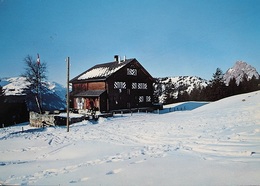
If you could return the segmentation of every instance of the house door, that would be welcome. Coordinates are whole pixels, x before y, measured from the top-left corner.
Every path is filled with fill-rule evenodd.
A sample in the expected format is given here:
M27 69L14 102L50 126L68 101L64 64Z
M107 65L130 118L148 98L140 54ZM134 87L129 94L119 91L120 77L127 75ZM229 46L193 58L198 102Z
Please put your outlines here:
M84 109L84 98L76 98L77 108L77 109L82 110L80 109Z

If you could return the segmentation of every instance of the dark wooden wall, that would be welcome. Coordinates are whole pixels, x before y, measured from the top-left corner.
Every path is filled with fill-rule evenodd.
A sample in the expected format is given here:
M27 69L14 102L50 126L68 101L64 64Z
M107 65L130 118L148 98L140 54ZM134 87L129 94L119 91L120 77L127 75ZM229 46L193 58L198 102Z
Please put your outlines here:
M84 82L74 83L73 86L73 92L77 92L89 90L104 90L106 89L105 85L106 87L106 83L103 81L99 82Z
M115 74L108 78L107 82L108 92L108 102L109 110L126 109L134 108L147 107L151 107L152 105L152 99L150 103L145 101L140 103L139 100L139 96L144 96L144 100L147 96L151 96L151 100L153 97L153 82L148 75L144 73L143 69L136 64L134 63L130 63L124 67L117 72ZM132 89L132 84L133 82L138 84L139 83L147 83L147 89ZM115 89L114 86L114 82L125 82L126 84L126 88L119 89ZM133 68L137 69L137 75L135 76L131 75L127 75L127 68Z

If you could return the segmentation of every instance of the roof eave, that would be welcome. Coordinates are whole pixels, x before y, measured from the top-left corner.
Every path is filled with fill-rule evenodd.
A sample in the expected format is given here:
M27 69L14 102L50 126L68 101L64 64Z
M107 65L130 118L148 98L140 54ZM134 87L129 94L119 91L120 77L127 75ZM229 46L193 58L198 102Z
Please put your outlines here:
M106 81L107 78L93 78L89 79L85 79L77 80L79 79L71 80L70 83L78 83L91 82L95 82Z

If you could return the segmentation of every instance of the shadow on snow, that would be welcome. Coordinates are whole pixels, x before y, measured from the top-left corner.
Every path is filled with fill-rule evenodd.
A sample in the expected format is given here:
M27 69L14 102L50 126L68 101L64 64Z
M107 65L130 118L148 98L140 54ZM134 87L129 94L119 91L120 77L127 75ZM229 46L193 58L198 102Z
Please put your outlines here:
M209 103L210 102L186 102L178 104L166 105L164 109L159 111L159 114L165 114L170 112L181 111L188 111L193 110L197 108L205 105Z

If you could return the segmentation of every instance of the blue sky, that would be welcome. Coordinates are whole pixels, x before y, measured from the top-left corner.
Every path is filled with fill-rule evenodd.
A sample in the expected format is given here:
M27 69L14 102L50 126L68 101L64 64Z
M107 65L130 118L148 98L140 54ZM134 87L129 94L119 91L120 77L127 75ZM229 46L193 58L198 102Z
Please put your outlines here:
M36 59L38 52L42 60L47 63L49 80L65 84L66 80L66 66L65 59L68 55L71 59L71 79L96 64L112 61L115 54L129 58L135 58L150 72L153 77L159 77L185 75L195 75L209 80L218 66L224 72L238 60L246 61L260 71L260 0L72 0L0 0L0 77L18 76L24 72L24 59L27 54L31 55Z

